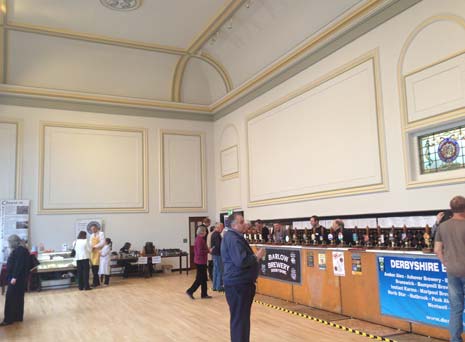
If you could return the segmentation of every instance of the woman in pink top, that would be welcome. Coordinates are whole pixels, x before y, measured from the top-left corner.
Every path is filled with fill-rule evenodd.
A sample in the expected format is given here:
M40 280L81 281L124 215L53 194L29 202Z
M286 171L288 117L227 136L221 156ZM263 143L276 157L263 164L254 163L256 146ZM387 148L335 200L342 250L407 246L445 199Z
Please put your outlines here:
M205 241L206 229L204 226L199 226L197 230L197 236L195 241L194 250L194 262L196 265L197 271L196 278L194 282L190 288L185 292L191 299L195 299L193 295L196 290L201 287L201 299L213 298L207 294L207 269L208 253L210 252Z

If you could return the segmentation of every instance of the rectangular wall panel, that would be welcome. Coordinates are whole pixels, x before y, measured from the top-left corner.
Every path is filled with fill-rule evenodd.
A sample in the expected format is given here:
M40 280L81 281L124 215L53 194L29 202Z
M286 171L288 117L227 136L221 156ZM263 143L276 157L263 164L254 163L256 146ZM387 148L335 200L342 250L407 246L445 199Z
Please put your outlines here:
M236 146L232 146L221 151L221 162L220 160L221 168L221 176L224 177L230 177L238 174L239 170L238 159L238 151L237 144Z
M40 196L41 212L76 212L127 211L147 211L147 184L146 131L141 129L83 126L63 124L44 123L41 128L42 147L41 164L42 178Z
M434 65L405 77L406 94L408 117L409 122L415 121L427 118L457 109L465 106L465 53L458 56Z
M374 58L365 59L305 89L298 95L280 100L276 105L269 107L248 121L249 176L249 199L251 205L256 205L312 198L316 198L385 189L382 152L383 132L379 130L382 117L378 111L375 72L376 63Z
M161 211L202 211L206 209L205 173L204 150L203 136L201 133L161 131L161 166L162 176Z
M241 186L240 177L228 179L223 180L217 185L219 189L219 195L220 211L226 211L231 209L240 208L241 206Z
M0 200L7 199L16 199L17 183L17 173L18 129L18 123L2 122L0 119Z

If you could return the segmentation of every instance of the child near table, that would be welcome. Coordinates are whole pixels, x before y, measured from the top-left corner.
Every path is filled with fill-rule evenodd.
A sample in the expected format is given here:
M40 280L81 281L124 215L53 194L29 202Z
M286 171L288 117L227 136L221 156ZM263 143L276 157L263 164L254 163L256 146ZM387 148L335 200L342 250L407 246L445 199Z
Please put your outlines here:
M110 272L111 253L112 249L112 243L111 239L107 237L105 240L105 243L100 253L99 275L100 275L102 283L104 278L104 285L109 286Z

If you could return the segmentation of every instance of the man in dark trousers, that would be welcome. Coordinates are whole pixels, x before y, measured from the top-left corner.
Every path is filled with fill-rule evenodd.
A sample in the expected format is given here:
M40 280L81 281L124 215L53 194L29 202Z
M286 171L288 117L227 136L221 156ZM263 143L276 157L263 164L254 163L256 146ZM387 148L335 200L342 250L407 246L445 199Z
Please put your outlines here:
M211 253L213 260L213 291L224 291L223 282L223 265L221 257L221 250L222 234L224 227L222 223L217 223L214 231L211 236Z
M23 246L21 239L16 235L11 235L8 239L10 253L7 262L7 274L8 286L5 299L4 319L0 326L10 325L16 322L22 322L24 313L24 298L29 270L30 260L30 254L27 248Z
M248 342L250 338L250 323L251 307L255 293L256 288L255 283L258 276L258 271L259 261L265 254L265 249L260 249L254 254L248 243L243 236L245 232L246 228L243 217L238 214L232 214L229 219L231 223L231 228L225 234L221 246L221 254L224 266L224 276L223 278L226 297L230 310L230 334L232 342Z
M450 309L450 314L449 329L451 342L462 342L464 302L465 290L465 214L465 198L461 196L455 196L450 202L450 207L453 214L452 218L440 224L437 230L435 240L434 250L438 257L446 268L447 272Z

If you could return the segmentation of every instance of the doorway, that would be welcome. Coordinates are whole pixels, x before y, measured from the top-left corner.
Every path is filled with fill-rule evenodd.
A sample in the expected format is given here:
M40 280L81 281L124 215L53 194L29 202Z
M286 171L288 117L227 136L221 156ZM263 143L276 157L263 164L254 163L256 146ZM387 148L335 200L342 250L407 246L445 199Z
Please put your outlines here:
M194 247L197 227L202 224L203 219L207 217L205 216L201 216L203 217L189 217L189 249L190 269L195 269L194 256Z

